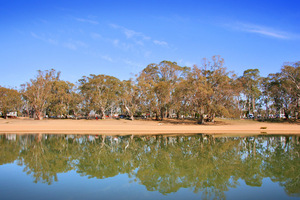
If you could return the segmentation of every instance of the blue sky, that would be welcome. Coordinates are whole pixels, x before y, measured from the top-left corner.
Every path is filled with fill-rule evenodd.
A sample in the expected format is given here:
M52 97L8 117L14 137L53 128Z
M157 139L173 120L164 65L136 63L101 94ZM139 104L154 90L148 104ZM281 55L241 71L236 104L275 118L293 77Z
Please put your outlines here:
M210 58L214 55L219 55L225 59L225 66L239 75L245 70L251 68L258 68L263 76L280 71L283 62L294 62L300 60L300 1L284 0L280 1L252 0L211 0L204 1L178 0L103 1L74 0L70 1L62 0L44 0L40 1L24 0L0 0L0 65L1 73L0 86L17 87L35 77L38 70L44 70L53 68L61 72L61 79L75 83L79 79L90 74L105 74L114 76L122 80L131 78L138 73L150 63L158 63L164 60L174 61L183 66L201 65L203 57Z

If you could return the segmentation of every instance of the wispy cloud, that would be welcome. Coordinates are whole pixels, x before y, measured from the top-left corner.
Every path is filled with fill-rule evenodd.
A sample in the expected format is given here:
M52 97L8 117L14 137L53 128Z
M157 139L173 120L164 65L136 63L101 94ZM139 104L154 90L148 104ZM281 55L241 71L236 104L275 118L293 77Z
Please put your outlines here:
M110 62L114 62L117 60L114 60L111 56L106 54L102 52L96 51L93 49L94 50L89 49L86 51L84 51L84 54L94 57L98 59L99 58L103 60L105 60Z
M153 39L153 43L157 45L164 46L168 46L168 43L164 41L154 40Z
M149 40L152 38L148 36L147 36L144 34L143 33L128 29L124 27L114 24L110 24L110 25L112 28L121 30L124 35L125 33L125 35L128 39L133 38L131 39L135 38L139 38L145 40Z
M133 70L135 72L140 70L144 68L145 66L144 64L135 62L127 59L124 59L123 62L132 68L130 69Z
M54 45L58 45L58 41L54 39L47 37L43 35L39 35L33 32L31 32L31 36L35 38L51 44Z
M99 22L94 20L87 19L81 18L74 18L79 22L81 22L88 23L96 25L100 23Z
M98 40L103 41L109 43L115 47L124 49L125 50L129 50L127 49L134 47L130 44L126 43L120 41L120 39L115 39L104 37L101 35L97 33L91 33L90 35L94 40Z
M295 35L284 31L274 29L274 28L258 25L253 24L245 23L238 22L238 23L228 25L227 23L226 26L231 28L235 30L251 33L253 33L269 37L273 38L282 39L291 39L295 38Z
M144 46L145 43L150 42L156 45L158 45L164 47L168 47L168 43L167 42L154 39L153 39L145 34L141 32L138 32L134 30L129 29L119 25L113 24L108 24L113 28L119 30L125 35L127 39L132 39L136 45ZM118 44L120 44L119 42Z

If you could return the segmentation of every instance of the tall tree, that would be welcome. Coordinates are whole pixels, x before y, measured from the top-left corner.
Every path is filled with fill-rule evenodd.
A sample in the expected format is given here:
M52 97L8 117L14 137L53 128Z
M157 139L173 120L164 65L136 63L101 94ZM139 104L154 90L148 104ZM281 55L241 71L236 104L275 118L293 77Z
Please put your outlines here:
M275 74L269 74L270 83L269 84L270 97L272 100L273 104L272 106L277 114L284 114L287 119L293 109L293 106L295 109L295 97L294 99L291 91L291 87L289 81L286 77L284 77L282 73L277 73Z
M59 80L60 72L57 72L54 69L42 71L39 70L36 78L31 80L22 86L23 87L22 92L24 99L27 100L30 105L33 109L35 114L34 113L34 118L38 120L44 119L43 118L44 114L48 105L49 105L51 98L51 92L53 85L54 82Z
M140 96L141 102L140 106L143 112L148 112L151 117L154 112L156 115L157 120L158 118L158 104L157 97L155 93L153 88L156 83L157 83L159 78L158 73L158 69L157 64L151 63L153 64L149 64L146 68L144 68L137 78L138 85L137 83L137 85L140 92Z
M50 103L48 107L48 111L52 114L57 115L63 116L62 115L66 116L69 114L70 106L73 96L74 97L72 93L75 86L75 85L69 82L61 80L56 80L58 81L54 81L53 86L51 92Z
M105 119L106 114L104 113L110 108L111 110L112 106L116 105L119 100L119 98L120 80L112 76L104 75L97 75L91 74L90 77L84 77L78 81L80 84L79 89L84 98L84 103L86 107L87 107L89 111L93 110L99 113L100 114L102 119Z
M189 89L191 88L191 85L189 85L189 81L187 79L183 79L175 85L175 87L174 91L172 95L172 99L171 108L175 111L177 119L179 119L181 114L192 114L188 112L191 110L191 100L193 96L193 90Z
M261 80L261 87L262 91L261 96L262 104L264 104L265 108L265 114L264 118L269 118L270 114L271 95L271 89L272 91L271 84L271 80L270 76L266 77L263 77Z
M5 119L6 118L7 113L13 111L20 111L21 108L23 103L21 97L21 95L17 90L3 87L0 86L0 110Z
M200 68L195 65L189 77L190 84L191 88L194 92L194 95L192 99L195 112L199 114L198 123L204 123L204 116L207 115L207 121L214 121L215 115L224 116L231 116L229 111L233 109L234 105L234 91L232 85L232 80L229 76L229 72L227 70L224 66L224 59L219 56L212 56L212 63L206 59L203 60L203 66Z
M123 81L122 81L120 90L121 94L121 104L125 109L129 115L131 120L134 120L134 115L136 111L138 108L140 100L140 97L137 85L132 81L134 80L125 80Z
M79 114L83 109L84 111L83 104L83 99L84 99L82 95L77 92L77 88L74 87L71 92L70 95L71 95L71 99L68 105L69 107L69 113L70 115L74 115L77 120L78 113Z
M284 87L285 87L287 92L290 96L292 101L292 106L295 113L296 118L298 119L300 110L300 61L298 62L292 63L288 63L284 64L281 70L282 76L285 81Z
M175 62L163 61L158 64L151 64L146 67L141 73L138 78L139 85L143 94L146 104L150 105L152 111L153 109L156 114L157 119L159 114L161 120L168 115L170 110L173 96L175 89L176 83L180 81L180 77L184 74L187 69L186 67L181 67Z
M260 88L260 84L261 78L259 74L260 73L258 69L249 69L244 71L243 75L240 79L241 83L242 81L243 89L243 94L245 95L246 99L247 106L248 110L248 114L252 113L255 114L256 106L255 108L256 102L259 98L261 94Z

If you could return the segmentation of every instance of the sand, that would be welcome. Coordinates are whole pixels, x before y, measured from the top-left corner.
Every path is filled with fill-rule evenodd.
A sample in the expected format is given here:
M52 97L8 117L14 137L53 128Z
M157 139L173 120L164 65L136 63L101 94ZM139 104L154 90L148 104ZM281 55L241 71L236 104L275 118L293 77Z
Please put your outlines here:
M64 134L95 134L118 135L126 135L131 134L135 135L156 134L193 134L197 133L212 134L242 135L261 134L300 134L300 125L293 123L275 123L259 122L251 120L220 120L214 124L198 125L191 121L173 120L163 121L141 120L136 120L132 121L123 119L118 120L114 119L98 120L88 120L56 119L34 120L26 118L21 118L17 119L0 119L0 133L30 134L35 133Z

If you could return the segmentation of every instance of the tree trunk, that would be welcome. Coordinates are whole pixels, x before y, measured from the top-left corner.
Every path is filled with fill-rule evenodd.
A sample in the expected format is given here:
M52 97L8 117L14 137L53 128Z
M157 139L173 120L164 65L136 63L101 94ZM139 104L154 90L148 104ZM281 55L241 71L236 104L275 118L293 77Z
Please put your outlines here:
M266 109L266 118L269 119L269 106L267 104Z
M130 119L133 120L134 120L133 112L131 112L129 108L125 105L125 108L130 116Z
M160 120L162 121L164 117L164 108L161 108L160 112L161 118Z
M300 105L300 97L298 94L297 101L297 107L295 115L295 118L296 120L299 119Z
M215 115L215 113L213 113L210 117L210 121L214 123Z
M157 111L155 112L156 118L157 122L159 119L159 117Z
M197 122L199 124L204 124L204 114L200 114L198 119Z
M35 116L35 120L42 120L43 119L42 114L42 112L38 111L36 111Z
M254 117L253 119L256 118L256 115L254 111L255 111L255 98L252 98L252 105L253 113L252 113Z
M247 116L248 118L250 113L251 115L251 106L250 99L247 100L248 104L248 116Z
M133 122L134 118L133 113L131 116L130 114L130 118Z
M4 109L2 114L5 120L6 118L7 120L7 111L8 110Z
M105 119L105 109L104 111L103 107L101 107L101 119Z
M284 109L284 114L286 118L287 121L289 117L289 113L287 109Z

